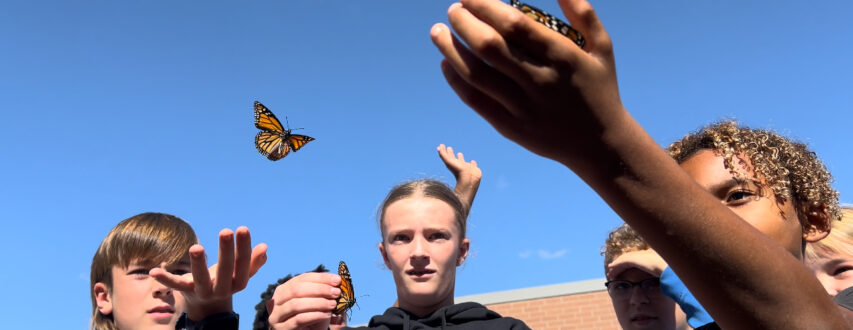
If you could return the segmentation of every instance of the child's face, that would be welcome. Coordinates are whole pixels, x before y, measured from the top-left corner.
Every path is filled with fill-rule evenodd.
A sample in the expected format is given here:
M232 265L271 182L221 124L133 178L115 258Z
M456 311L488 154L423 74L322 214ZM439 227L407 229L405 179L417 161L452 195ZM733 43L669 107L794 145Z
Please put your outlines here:
M828 232L816 231L810 231L808 235L804 235L796 209L790 199L779 203L770 189L765 187L763 195L754 182L737 182L733 176L725 166L723 157L715 155L712 150L700 150L681 163L681 167L703 187L743 219L782 246L796 257L802 261L802 248L804 240L809 241L819 240L825 236ZM753 178L755 174L739 162L735 161L737 171Z
M617 294L617 281L627 281L631 283L640 283L646 280L658 278L637 268L630 268L611 279L615 283L608 289L617 319L623 329L629 330L650 329L661 329L670 330L675 329L678 322L675 302L663 294L658 286L646 289L638 285Z
M842 254L837 254L833 255L821 255L816 259L807 258L806 264L814 273L826 290L831 296L835 296L839 292L849 287L853 286L853 256Z
M410 304L420 304L429 306L442 303L449 299L452 303L455 281L456 267L466 255L468 247L468 240L461 238L461 231L456 222L455 214L451 206L441 200L425 197L410 197L393 202L387 207L384 217L385 243L380 243L379 247L386 264L393 274L397 288L398 298Z
M183 295L164 286L148 275L149 270L156 265L140 264L135 262L130 264L128 268L113 265L112 272L113 285L110 295L111 310L116 327L121 330L144 329L166 329L173 330L185 307ZM184 274L190 272L189 262L187 260L174 265L167 266L166 270L176 274Z

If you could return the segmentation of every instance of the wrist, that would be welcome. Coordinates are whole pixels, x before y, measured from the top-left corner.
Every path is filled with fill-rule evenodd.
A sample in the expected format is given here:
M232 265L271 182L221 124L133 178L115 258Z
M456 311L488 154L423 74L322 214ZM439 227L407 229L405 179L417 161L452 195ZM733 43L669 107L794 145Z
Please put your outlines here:
M216 314L229 313L233 313L233 308L231 299L226 300L228 301L224 301L215 303L211 303L200 305L187 304L187 316L189 320L196 321L200 321L208 317Z

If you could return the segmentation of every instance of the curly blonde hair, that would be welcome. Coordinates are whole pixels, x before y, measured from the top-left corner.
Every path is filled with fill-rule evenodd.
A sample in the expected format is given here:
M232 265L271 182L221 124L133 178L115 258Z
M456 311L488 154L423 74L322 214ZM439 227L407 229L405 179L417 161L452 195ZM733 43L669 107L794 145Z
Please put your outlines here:
M677 162L681 163L700 150L707 149L724 158L725 166L737 180L753 181L762 189L769 188L773 193L777 201L781 203L790 198L793 202L801 221L810 210L823 208L832 220L840 220L841 216L839 205L838 192L831 187L832 176L813 151L809 150L805 144L789 139L769 130L756 129L740 126L734 121L729 120L711 124L682 138L668 147L668 152ZM755 174L754 180L736 170L735 161L744 166L751 164L751 169ZM807 224L802 223L804 230Z
M804 256L807 261L815 261L823 257L829 257L841 255L848 257L853 257L853 205L845 205L841 207L842 218L841 221L832 224L832 229L828 236L819 241L807 243Z
M607 266L617 258L623 254L630 252L639 251L650 249L650 247L640 235L627 224L622 224L622 225L610 232L600 253L604 256L604 260L605 274L607 271Z

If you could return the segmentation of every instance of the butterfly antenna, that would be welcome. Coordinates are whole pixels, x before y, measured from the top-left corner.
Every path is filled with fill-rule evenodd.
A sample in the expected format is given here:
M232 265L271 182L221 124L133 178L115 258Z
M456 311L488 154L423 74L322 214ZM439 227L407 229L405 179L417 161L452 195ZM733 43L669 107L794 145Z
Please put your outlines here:
M285 116L286 120L287 128L289 130L294 130L305 129L303 128L297 128L291 129L289 125L289 121L287 116Z

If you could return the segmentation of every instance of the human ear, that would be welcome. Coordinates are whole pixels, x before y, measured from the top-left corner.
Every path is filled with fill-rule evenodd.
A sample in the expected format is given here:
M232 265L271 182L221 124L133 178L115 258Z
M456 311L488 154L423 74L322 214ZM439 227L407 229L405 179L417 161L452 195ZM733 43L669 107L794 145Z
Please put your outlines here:
M98 311L103 315L111 315L113 308L110 293L105 283L99 282L94 285L93 290L97 306Z
M820 206L816 206L808 207L805 212L806 221L803 230L803 237L805 242L815 242L824 238L829 234L831 226L831 219L826 209L826 205L821 204Z
M388 269L391 269L390 262L388 258L387 254L385 250L382 242L378 243L378 248L383 259L383 261Z
M468 238L464 238L461 243L459 247L459 252L457 256L457 266L461 266L467 256L470 246L470 242Z

